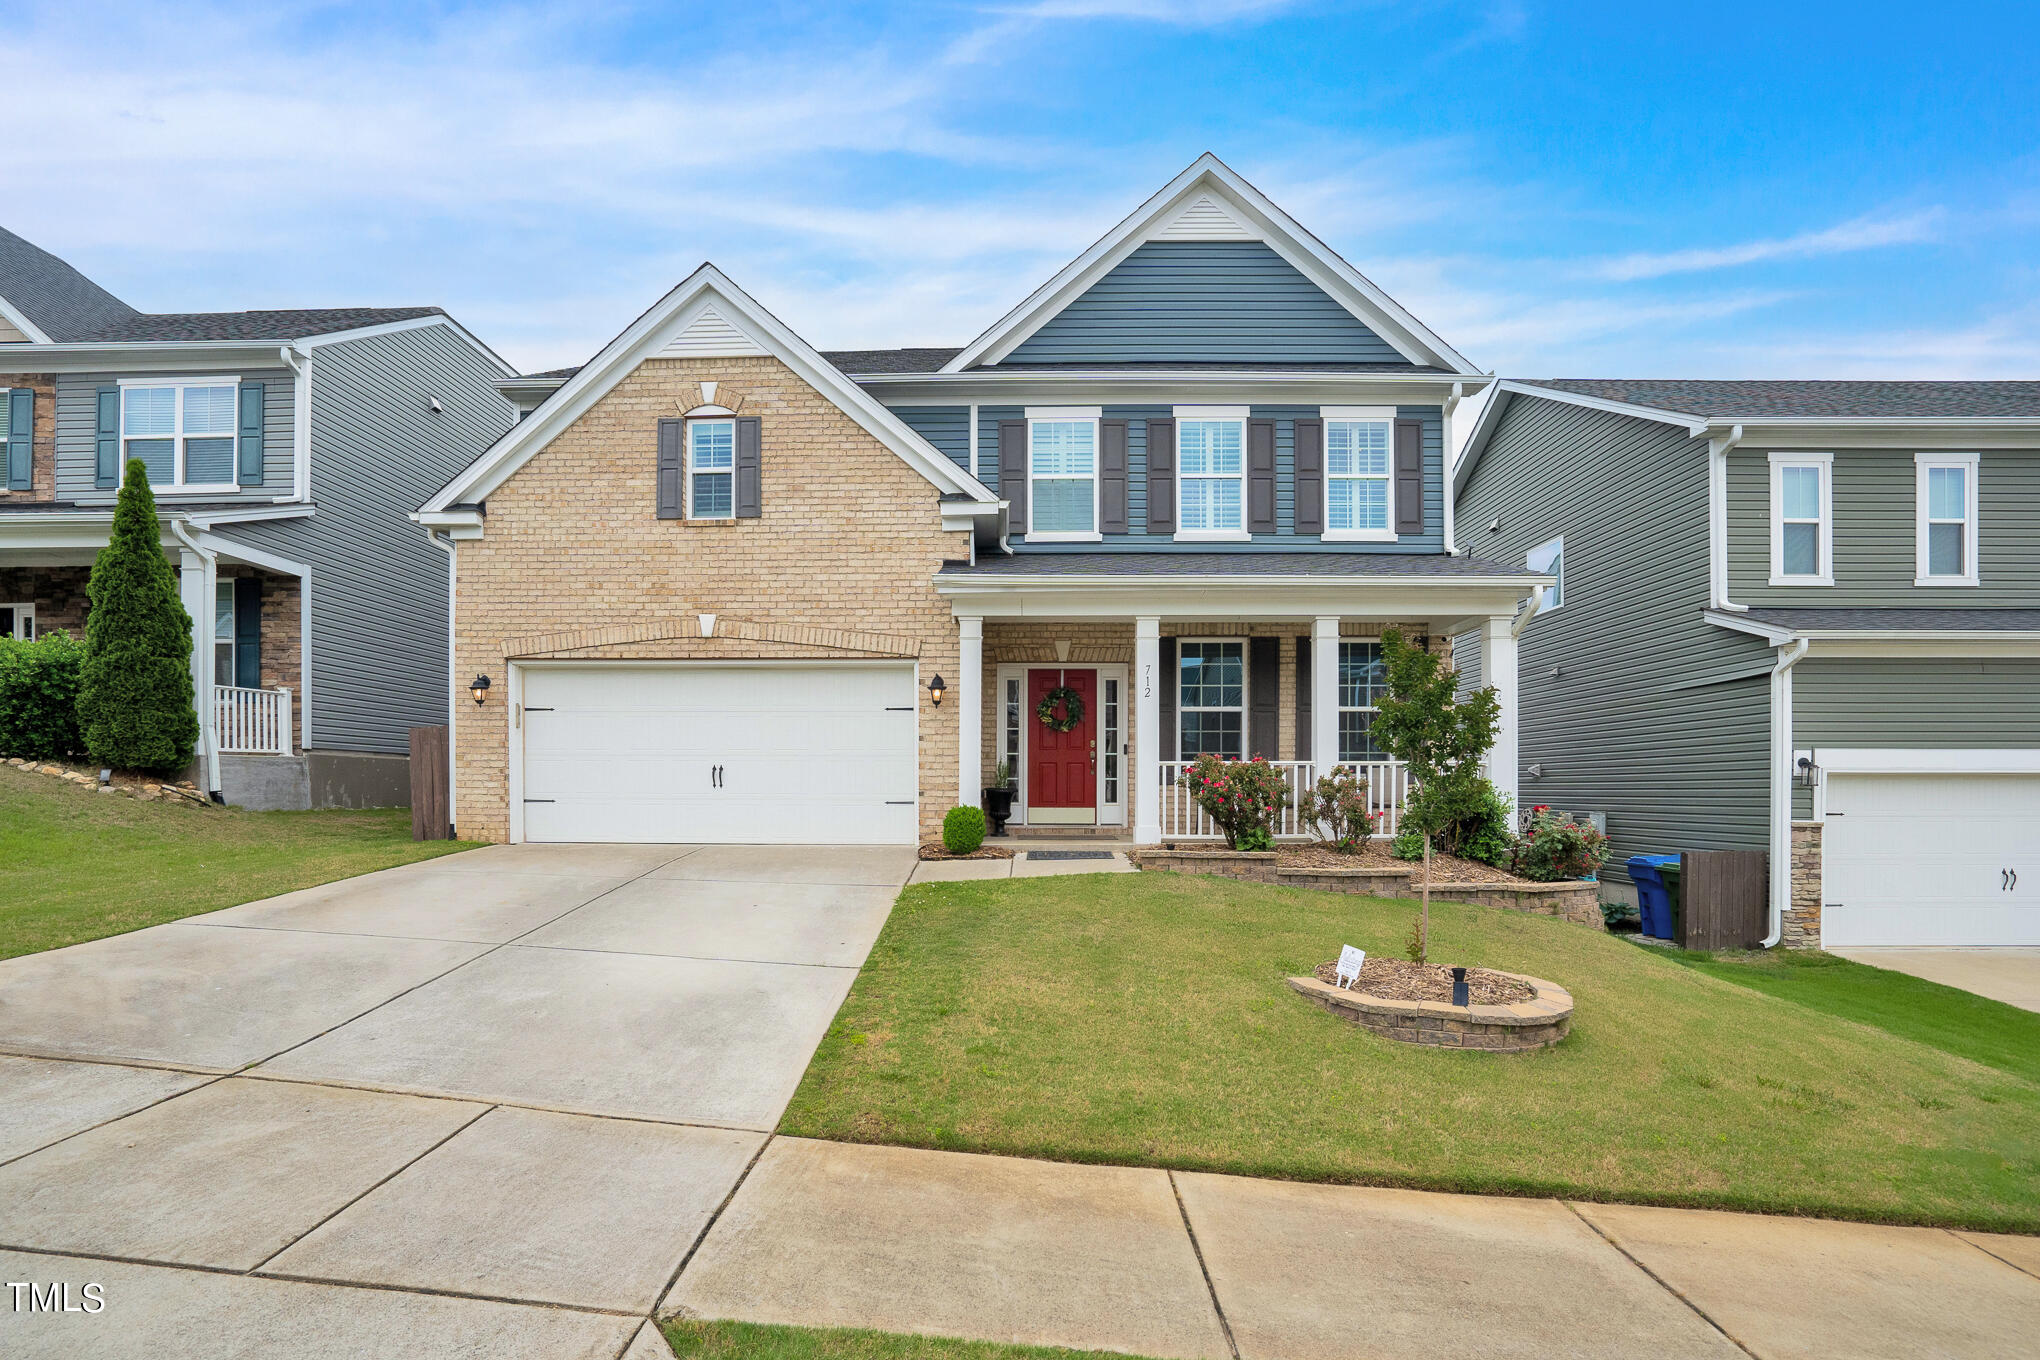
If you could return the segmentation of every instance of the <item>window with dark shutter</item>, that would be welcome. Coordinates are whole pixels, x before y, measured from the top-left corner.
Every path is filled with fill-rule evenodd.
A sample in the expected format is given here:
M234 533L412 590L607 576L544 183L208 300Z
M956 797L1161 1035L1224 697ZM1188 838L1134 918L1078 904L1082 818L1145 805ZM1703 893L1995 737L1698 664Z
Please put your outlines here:
M1247 431L1247 527L1251 533L1274 533L1277 529L1276 506L1276 422L1269 419L1249 420Z
M1147 508L1146 527L1149 533L1174 533L1176 525L1176 490L1175 467L1176 444L1175 421L1171 418L1146 421Z
M676 418L659 419L657 430L656 459L656 514L659 519L681 519L685 518L683 441L684 437L684 421Z
M1009 503L1009 533L1024 534L1028 531L1028 429L1026 420L998 422L999 492Z
M1419 419L1396 419L1394 427L1394 455L1396 502L1396 534L1421 534L1425 529L1423 460L1422 451L1423 425Z
M1272 637L1254 637L1248 641L1248 755L1272 761L1278 759L1279 723L1279 667L1280 639Z
M1103 534L1124 534L1128 532L1128 423L1124 420L1101 420L1099 427L1099 531Z
M261 688L261 580L254 577L240 577L233 580L234 600L234 673L231 681L221 681L245 688Z
M762 514L762 439L761 420L757 417L739 417L736 422L735 475L735 518L760 518Z
M1320 419L1299 419L1294 422L1294 532L1299 535L1321 535L1324 531L1323 505L1324 501L1324 422Z
M259 486L263 481L265 384L257 382L241 383L239 390L237 484L243 486Z
M5 416L5 437L7 486L10 491L27 491L32 489L32 453L34 392L30 389L11 389L6 393Z
M120 391L118 386L101 386L96 392L95 453L95 487L102 489L113 489L120 485L123 471L120 454Z

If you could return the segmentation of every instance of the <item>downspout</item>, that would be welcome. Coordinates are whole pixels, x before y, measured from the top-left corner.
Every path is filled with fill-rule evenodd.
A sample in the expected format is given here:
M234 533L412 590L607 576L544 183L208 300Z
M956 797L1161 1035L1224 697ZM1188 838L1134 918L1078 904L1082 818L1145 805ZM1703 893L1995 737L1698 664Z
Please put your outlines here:
M216 678L213 674L213 648L207 645L200 654L200 670L205 680L203 692L195 694L195 705L200 723L199 755L205 787L212 802L223 804L214 716L213 690ZM192 553L205 562L209 579L217 576L217 556L202 546L179 517L167 520L174 536ZM199 620L194 620L194 628L199 627ZM193 647L197 651L197 638Z
M448 554L448 636L447 651L449 694L448 716L447 791L449 828L457 827L455 770L456 766L456 748L455 737L460 695L458 673L455 668L457 633L455 628L457 551L452 539L435 530L426 529L428 537Z
M1727 456L1744 438L1744 426L1736 423L1725 432L1710 435L1708 447L1709 608L1717 611L1744 612L1747 606L1734 603L1728 598L1729 586L1727 535Z
M302 502L310 501L310 354L299 354L294 345L286 344L279 350L282 360L296 376L293 401L293 499Z
M1457 555L1455 516L1455 490L1452 423L1453 417L1464 396L1464 382L1454 382L1449 396L1443 404L1441 440L1444 453L1443 486L1443 547L1446 555Z
M1761 947L1768 949L1776 946L1782 937L1784 915L1789 906L1791 891L1791 854L1793 695L1791 670L1808 654L1809 640L1802 637L1778 646L1778 658L1770 673L1770 865L1768 933Z
M1511 623L1511 636L1519 639L1534 618L1543 608L1547 596L1546 592L1548 588L1541 587L1531 596L1529 606L1521 611Z

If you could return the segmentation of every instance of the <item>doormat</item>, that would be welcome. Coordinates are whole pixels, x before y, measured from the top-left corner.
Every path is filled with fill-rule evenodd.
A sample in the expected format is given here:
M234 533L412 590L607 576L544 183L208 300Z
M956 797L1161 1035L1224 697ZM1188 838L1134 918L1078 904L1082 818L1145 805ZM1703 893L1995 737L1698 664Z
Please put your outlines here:
M1026 852L1027 859L1049 861L1086 860L1111 860L1114 856L1114 852L1089 850L1030 850Z

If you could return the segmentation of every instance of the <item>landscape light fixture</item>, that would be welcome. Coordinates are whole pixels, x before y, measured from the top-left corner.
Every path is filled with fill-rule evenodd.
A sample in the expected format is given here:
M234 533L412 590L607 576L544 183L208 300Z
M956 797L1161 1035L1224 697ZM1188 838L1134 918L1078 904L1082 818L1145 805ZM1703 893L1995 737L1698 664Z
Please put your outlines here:
M485 703L492 682L488 674L479 674L470 685L470 693L478 707Z

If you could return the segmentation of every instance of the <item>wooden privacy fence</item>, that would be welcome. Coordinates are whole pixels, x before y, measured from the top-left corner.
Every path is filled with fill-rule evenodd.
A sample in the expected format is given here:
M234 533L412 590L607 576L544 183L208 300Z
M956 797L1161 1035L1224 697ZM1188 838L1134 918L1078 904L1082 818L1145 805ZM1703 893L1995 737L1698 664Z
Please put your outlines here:
M452 835L449 789L448 727L442 725L411 727L409 733L412 827L414 840L450 839Z
M1747 949L1759 946L1768 931L1768 853L1764 851L1715 851L1689 851L1682 853L1680 947L1699 950Z

